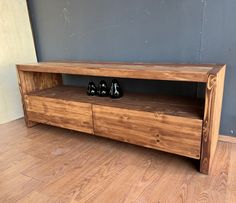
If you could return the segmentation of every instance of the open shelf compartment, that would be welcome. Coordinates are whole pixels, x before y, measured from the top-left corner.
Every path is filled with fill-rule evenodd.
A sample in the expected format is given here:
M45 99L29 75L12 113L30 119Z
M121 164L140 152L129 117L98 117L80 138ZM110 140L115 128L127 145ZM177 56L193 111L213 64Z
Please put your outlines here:
M24 96L29 119L33 121L48 124L80 131L92 134L100 135L106 137L127 142L174 153L187 156L193 158L199 159L200 155L200 149L203 111L203 101L187 97L176 97L150 94L132 93L125 93L123 97L118 99L112 99L108 97L88 96L85 88L73 86L64 86L62 85L30 93Z
M22 97L26 126L31 127L39 123L44 123L70 129L106 137L117 140L152 148L193 158L199 159L200 172L208 174L214 157L218 139L226 65L224 64L172 64L138 63L94 62L82 61L76 62L46 62L42 63L17 65L19 80L19 85ZM196 82L204 84L204 90L205 97L204 102L195 98L156 95L152 94L141 94L125 93L124 97L114 100L109 98L91 97L87 97L85 89L77 87L69 87L63 86L62 74L66 74L97 77L110 77L132 79Z
M151 112L161 115L159 114L174 116L179 116L199 120L203 120L204 103L204 99L198 99L190 97L176 96L171 96L154 94L134 93L125 93L123 97L116 99L111 99L110 97L88 96L86 93L86 88L82 87L61 85L43 90L30 93L29 95L34 96L43 97L68 101L88 103L105 106L115 107L134 110Z

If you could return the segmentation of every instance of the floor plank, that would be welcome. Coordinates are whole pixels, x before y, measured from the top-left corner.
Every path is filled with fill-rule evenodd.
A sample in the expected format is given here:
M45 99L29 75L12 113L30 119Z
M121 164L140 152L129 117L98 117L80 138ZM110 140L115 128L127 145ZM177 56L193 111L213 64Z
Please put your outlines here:
M226 197L226 202L236 202L236 144L233 144L231 152L231 159L230 164L228 177L228 181Z
M38 125L32 128L26 128L22 119L20 119L0 126L0 202L16 202L20 203L29 202L43 203L45 202L56 203L60 202L65 203L92 202L99 203L107 202L142 203L183 202L190 203L194 202L225 203L236 203L236 144L232 144L225 142L219 142L211 174L207 176L199 173L196 167L196 161L191 159L158 151L98 137L59 128L43 125Z

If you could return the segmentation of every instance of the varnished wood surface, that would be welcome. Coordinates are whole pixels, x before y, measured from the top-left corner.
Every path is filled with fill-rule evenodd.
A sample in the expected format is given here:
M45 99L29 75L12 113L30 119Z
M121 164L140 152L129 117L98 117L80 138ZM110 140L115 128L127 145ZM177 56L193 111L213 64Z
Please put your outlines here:
M204 104L202 100L189 97L184 97L168 96L160 95L146 94L130 93L126 92L122 98L116 99L112 99L108 97L87 96L86 92L86 88L84 88L73 86L57 86L57 87L46 89L41 91L33 92L28 94L27 98L31 97L36 99L41 97L64 100L65 101L70 101L88 103L107 106L116 107L127 109L137 110L157 113L158 114L163 114L177 116L186 117L191 119L202 120L203 118L203 112Z
M202 120L196 116L203 112L203 108L198 106L200 102L193 99L173 97L174 98L157 95L151 95L127 94L123 97L119 99L104 98L87 96L85 89L76 87L65 87L61 86L32 93L25 96L25 104L29 120L79 131L107 137L113 139L173 153L197 159L200 159L200 153L202 126ZM190 114L194 111L198 111L194 115Z
M195 121L182 117L173 117L165 115L157 115L153 113L149 112L143 112L118 108L95 105L93 105L94 133L95 135L99 135L118 140L147 147L156 149L181 155L197 159L201 158L200 157L201 135L202 127L202 121L195 120Z
M110 140L86 135L72 131L44 125L38 125L32 128L27 128L22 119L0 126L0 202L9 203L39 203L55 203L62 202L66 203L89 202L101 203L105 202L120 203L158 203L173 203L177 202L190 203L196 202L199 203L232 203L236 202L236 144L220 142L216 151L215 158L212 163L213 168L212 173L208 175L204 175L197 172L194 160L175 155Z
M144 63L126 63L104 62L97 62L79 61L77 62L45 62L33 64L26 64L18 65L18 70L24 71L35 72L59 73L68 74L86 75L95 76L112 77L131 78L142 79L163 80L186 81L207 82L208 72L215 72L220 70L223 65L217 64L166 64Z
M211 72L208 77L208 81L206 85L205 102L205 106L203 123L202 140L202 144L200 166L200 171L207 174L209 173L211 168L211 164L213 160L218 141L220 124L221 112L222 102L223 98L224 84L226 65L222 68L218 70L220 71L215 72Z
M232 143L235 144L236 144L236 137L235 136L223 135L219 135L219 141Z
M27 127L31 127L38 123L33 122L28 119L28 114L26 110L25 103L25 95L31 93L29 92L33 92L49 88L57 86L62 84L62 78L61 74L44 73L32 72L26 72L20 71L18 68L18 77L19 87L22 99L22 103L24 112L24 116Z
M61 82L61 73L83 75L111 77L164 80L189 81L202 82L206 83L206 87L204 111L204 116L202 116L202 103L199 107L199 102L191 102L190 100L191 105L182 105L169 103L166 98L157 104L155 102L150 105L146 103L152 102L149 97L143 96L145 101L140 103L143 105L133 105L129 96L116 104L123 105L120 109L132 110L132 106L139 109L140 113L149 111L160 117L167 116L175 118L183 117L188 119L192 126L188 129L182 125L180 125L183 129L180 133L196 130L194 127L197 121L203 121L201 143L201 147L197 144L199 147L196 152L196 141L193 137L190 141L191 145L187 145L186 156L193 157L199 157L199 150L201 149L200 161L200 172L208 174L210 170L214 156L215 150L217 145L221 111L224 83L225 65L220 65L214 64L208 65L190 64L149 64L139 63L87 62L54 62L47 63L41 63L17 66L19 75L20 88L23 100L23 105L25 112L25 119L28 127L32 126L36 123L32 121L45 123L75 130L84 129L80 131L90 132L88 125L92 125L87 120L78 122L73 118L67 121L62 116L62 110L60 117L56 117L50 114L46 115L48 108L47 103L40 102L44 112L37 112L35 107L34 111L26 111L26 107L25 99L32 97L37 100L38 95L38 91L53 87L60 88ZM95 99L95 103L87 102L91 104L91 109L93 109L93 105L104 106L104 101ZM96 131L107 136L112 132L100 131L97 124ZM175 143L171 138L172 146L165 143L170 149L166 151L172 152L172 147ZM164 134L169 136L168 131L169 125L165 130ZM54 96L55 93L50 89L49 95ZM94 120L92 117L93 129L94 133ZM127 137L123 136L121 140L125 139L127 142ZM119 135L113 132L112 137ZM196 133L199 135L199 125ZM197 107L191 104L198 103ZM137 98L140 99L142 95L138 95ZM48 107L51 111L53 106ZM141 143L138 139L134 141ZM141 142L144 147L146 143ZM65 94L63 98L68 98ZM56 95L55 100L59 100ZM158 138L158 143L162 140ZM189 151L193 149L194 153ZM170 100L174 100L173 96ZM198 136L198 141L201 139ZM195 146L192 149L192 144ZM179 144L186 144L182 142ZM41 97L45 97L43 94ZM61 106L61 110L64 108ZM86 123L88 126L84 126Z
M212 160L214 157L214 155L219 137L220 124L221 118L221 112L223 99L224 89L224 84L225 76L226 66L225 66L219 70L216 74L215 94L214 103L212 111L213 111L212 119L210 124L212 128L211 137L211 153L210 162L212 162Z
M29 120L41 123L47 124L79 131L93 134L93 122L92 117L91 104L71 101L54 99L42 97L31 97L26 94L25 99L26 108Z

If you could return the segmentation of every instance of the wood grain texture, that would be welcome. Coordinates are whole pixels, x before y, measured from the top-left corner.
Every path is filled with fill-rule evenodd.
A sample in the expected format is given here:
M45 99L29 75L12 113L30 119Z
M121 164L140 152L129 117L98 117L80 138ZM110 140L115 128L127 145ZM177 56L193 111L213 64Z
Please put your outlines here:
M67 100L63 100L48 98L34 96L26 95L25 100L26 109L29 120L38 122L57 126L70 129L76 130L93 134L93 124L92 117L91 104L87 103L75 102Z
M223 135L219 135L219 141L232 143L235 144L236 144L236 137L234 136Z
M93 105L94 131L95 134L122 141L147 147L161 150L190 157L192 158L199 159L200 157L201 134L202 128L202 121L181 117L177 117L154 113L130 110L118 108L101 106L99 105Z
M61 74L44 73L36 72L24 72L20 71L18 66L17 65L18 71L18 77L19 87L22 99L22 103L24 112L25 121L27 126L30 127L31 127L38 123L36 123L29 120L25 105L25 101L24 99L25 95L35 91L37 91L53 87L57 86L62 84L62 78Z
M215 70L209 73L208 80L206 87L205 102L205 109L203 122L202 145L201 153L200 170L203 174L204 173L208 174L210 169L211 164L213 160L218 140L219 131L220 123L221 111L223 95L224 85L225 69L225 65L223 68Z
M144 146L199 159L200 157L201 134L202 128L202 119L199 117L203 110L197 101L182 97L178 100L176 96L173 100L171 97L147 95L129 94L118 100L113 100L109 98L93 97L87 96L84 89L76 87L70 87L57 86L57 87L35 92L25 96L26 108L29 120L71 129L107 137L114 139Z
M34 125L34 121L86 132L93 133L119 140L159 149L170 152L179 154L198 159L200 153L200 172L208 174L209 170L214 157L218 139L222 101L224 85L225 65L210 64L204 65L194 64L155 64L133 63L93 62L47 62L38 64L20 65L17 66L19 74L20 87L22 95L26 122L28 126ZM128 94L121 99L113 100L105 98L89 97L85 95L85 91L74 87L61 87L62 82L61 73L70 74L129 78L202 82L206 82L205 105L198 99L156 96L152 95ZM117 111L113 114L117 114L123 119L110 118L108 111L99 114L98 108L107 108L111 111ZM142 117L144 115L153 115L147 126ZM70 105L74 106L78 105L73 112L69 111ZM202 129L201 148L199 144L201 127ZM82 106L88 104L85 115ZM29 105L26 110L25 97ZM136 117L130 116L133 112L135 115L140 114ZM163 119L156 122L155 117ZM78 116L81 107L82 113ZM68 117L63 116L66 113Z
M226 202L236 202L236 174L235 170L236 166L236 144L232 144L231 154L231 158L229 166L228 180L226 198Z
M22 65L18 65L18 69L22 71L38 72L57 73L69 74L84 75L96 76L109 77L132 78L141 79L164 80L184 81L203 82L207 81L208 72L217 67L221 67L224 65L210 64L166 64L144 63L131 63L105 62L80 61L76 62L46 62L34 64Z
M34 202L49 203L55 203L62 202L67 203L76 202L109 202L118 203L122 202L126 203L135 202L151 203L164 202L180 202L187 203L191 202L224 203L235 203L235 181L236 145L224 142L219 142L212 165L213 168L212 173L207 176L196 171L194 160L158 151L127 144L72 131L45 125L38 125L33 128L26 128L22 119L4 125L0 125L0 159L1 163L0 168L0 202L7 202L30 203Z
M88 96L86 93L86 88L84 88L73 86L55 86L57 87L47 89L40 91L30 93L29 95L32 96L44 98L48 98L56 100L62 100L66 103L68 101L108 106L141 111L154 112L157 114L164 114L183 117L201 120L203 119L204 106L204 102L203 100L190 97L170 96L163 95L157 94L152 94L132 93L126 92L122 98L117 99L113 99L106 97Z

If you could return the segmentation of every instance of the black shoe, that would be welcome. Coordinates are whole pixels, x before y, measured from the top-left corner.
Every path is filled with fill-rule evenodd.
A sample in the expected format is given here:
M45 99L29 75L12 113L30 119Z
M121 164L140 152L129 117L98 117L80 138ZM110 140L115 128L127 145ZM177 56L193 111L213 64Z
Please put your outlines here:
M94 83L95 82L90 81L88 85L87 91L87 95L92 96L96 95L97 91L97 89Z
M113 78L112 83L110 90L110 97L113 98L118 98L122 97L123 93L121 87L118 82L118 81L114 79Z
M98 92L97 92L99 96L103 97L108 96L109 92L108 93L108 88L107 83L103 80L101 80L98 87Z

